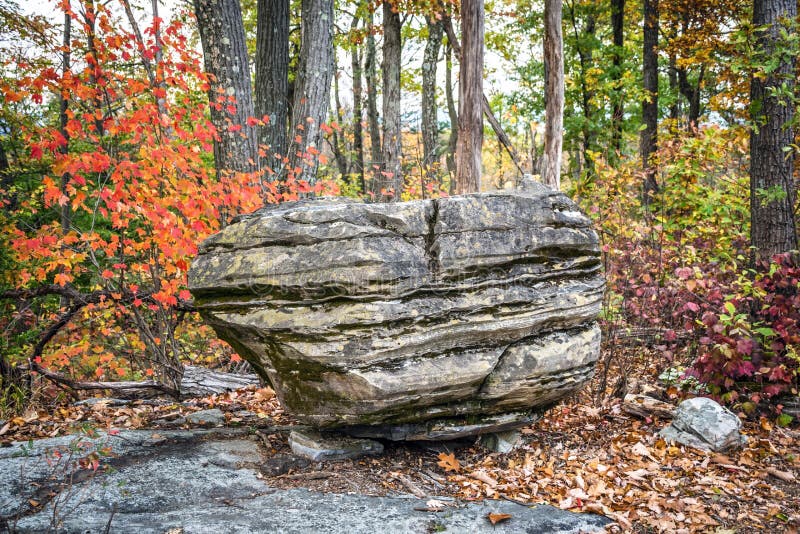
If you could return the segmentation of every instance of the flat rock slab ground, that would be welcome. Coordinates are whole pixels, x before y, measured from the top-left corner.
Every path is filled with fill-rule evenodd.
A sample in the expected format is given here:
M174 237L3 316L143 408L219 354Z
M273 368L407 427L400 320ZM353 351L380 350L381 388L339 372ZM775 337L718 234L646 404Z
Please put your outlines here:
M428 500L405 496L382 497L356 494L317 493L303 489L279 489L268 485L259 472L264 460L257 442L241 430L220 429L185 431L123 431L115 435L69 436L42 440L0 448L0 517L0 531L38 532L50 529L56 521L65 532L182 532L186 533L251 532L339 532L356 533L495 532L556 533L601 531L610 520L598 515L569 513L543 504L530 507L506 501L463 503L446 498L439 499L444 505L441 512L419 511L414 508L431 508ZM494 527L486 517L491 513L512 516ZM70 466L80 458L88 458L88 469L77 470ZM100 468L93 472L91 462L97 456Z

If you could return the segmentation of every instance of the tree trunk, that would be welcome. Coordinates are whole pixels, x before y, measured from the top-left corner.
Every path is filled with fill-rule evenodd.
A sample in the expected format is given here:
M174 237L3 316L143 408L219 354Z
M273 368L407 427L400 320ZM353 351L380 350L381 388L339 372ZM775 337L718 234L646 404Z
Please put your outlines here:
M679 87L677 69L677 59L676 54L672 49L669 54L668 81L669 79L670 94L674 95L679 92L680 92ZM675 121L679 118L680 112L679 99L674 97L674 102L670 107L669 118ZM671 130L675 128L675 126L671 126ZM668 37L670 40L674 37Z
M302 28L300 58L295 84L295 90L291 124L292 134L300 138L300 142L290 150L290 172L297 168L301 171L294 177L313 183L316 179L321 142L321 125L327 116L334 61L333 36L333 0L304 0L302 6Z
M376 47L374 35L373 13L369 10L368 21L368 33L366 39L365 66L365 79L367 87L367 109L370 144L371 167L380 166L381 160L381 141L377 103L377 77L376 54Z
M68 154L70 136L67 129L69 101L65 97L66 91L59 92L59 131L64 139L64 143L59 148L59 152L63 155ZM71 15L67 12L64 17L62 60L62 79L65 79L71 68ZM61 214L60 221L62 234L67 234L71 223L71 203L65 202L61 209ZM67 195L67 187L71 178L70 174L65 172L61 177L60 189L63 195ZM67 300L62 297L62 305L66 305ZM67 2L67 10L70 9L69 2Z
M101 73L99 56L97 52L96 31L96 11L94 5L94 0L87 0L84 6L85 12L84 16L88 55L90 59L88 63L90 84L94 91L93 104L95 111L94 130L99 139L104 134L103 107L103 100L101 96L101 90L99 82L99 74Z
M333 150L336 163L343 180L349 184L351 179L350 174L348 157L347 142L337 129L333 129L331 136L331 143ZM334 103L335 108L332 114L337 124L342 125L343 121L342 107L340 99L338 68L335 54L334 55L334 72L333 81Z
M583 28L579 30L576 15L576 8L574 2L570 7L570 18L579 59L580 73L579 79L581 92L581 108L583 116L581 131L582 143L582 154L585 170L589 172L594 172L594 162L591 155L592 151L596 150L596 137L593 124L592 124L595 112L592 102L595 92L589 83L589 74L593 61L593 47L582 43L590 38L594 38L596 30L596 18L594 12L589 8ZM548 66L545 60L545 77L546 79ZM545 93L545 105L549 94Z
M611 0L611 18L614 50L612 59L613 67L612 75L613 87L612 133L611 149L615 159L621 151L622 147L621 143L622 139L624 111L624 106L622 82L622 61L624 50L624 22L625 0Z
M445 91L447 107L450 124L450 134L448 142L446 161L451 180L450 194L454 194L455 188L455 178L457 170L455 159L455 153L457 145L458 135L458 118L453 93L452 70L452 43L448 42L446 49Z
M437 67L443 32L442 22L426 16L428 35L422 65L422 112L421 125L423 145L423 167L428 173L436 160L438 143L438 128L436 94L436 79Z
M777 53L787 45L781 43L780 31L792 32L785 24L791 24L797 17L797 0L754 0L753 25L757 28L768 26L757 34L757 56L763 61L774 58L781 58L778 67L764 76L754 76L751 80L751 119L754 124L750 139L750 172L751 242L757 259L767 259L775 254L797 249L798 244L794 208L796 194L793 180L794 154L792 150L784 153L784 149L794 142L794 130L792 126L795 104L783 102L783 96L771 94L771 88L780 88L784 83L789 94L793 94L795 86L795 56Z
M483 135L483 88L482 84L484 52L484 0L463 0L461 9L462 23L462 42L460 63L458 140L456 154L457 168L455 184L456 195L480 191Z
M687 128L691 131L696 128L700 115L701 108L700 103L700 90L704 76L705 70L705 65L701 65L697 81L694 85L689 82L687 70L683 68L676 68L679 89L682 95L686 98L689 105L688 123Z
M211 121L216 129L218 138L214 146L215 166L218 174L228 172L251 172L256 169L257 153L257 133L255 128L247 125L247 118L254 115L248 58L241 10L238 0L193 0L204 55L205 69L215 78L210 82L209 95Z
M658 0L643 0L643 9L644 26L643 33L643 87L645 94L642 104L642 117L644 128L641 133L640 144L640 153L645 174L643 187L644 191L643 199L645 204L649 203L651 196L657 189L657 184L655 178L655 170L651 162L651 158L657 147L658 105L658 43L659 21Z
M255 373L239 374L216 371L203 367L186 365L184 370L180 386L180 398L202 397L214 394L219 394L247 387L260 385L261 381Z
M499 142L506 150L517 168L520 172L520 174L524 174L518 155L510 139L503 129L492 110L486 95L482 93L482 111L497 137ZM449 41L455 54L461 57L461 46L456 37L449 17L443 18L443 25Z
M356 171L360 179L361 194L366 193L364 149L363 144L363 131L362 122L363 118L362 101L363 92L361 59L359 51L359 46L354 44L351 48L351 62L353 77L353 126L354 136L353 147L355 154ZM359 20L359 16L354 16L351 25L351 32L355 32L358 28Z
M383 7L384 36L382 69L383 79L383 135L381 175L374 182L376 198L383 201L390 200L394 201L398 200L402 191L401 152L401 111L400 76L402 44L401 39L401 22L399 13L390 0L384 0Z
M159 113L162 117L167 114L166 97L167 88L163 73L163 43L161 35L161 18L159 15L159 9L158 0L151 0L151 4L154 30L155 52L154 56L155 64L155 77L157 87L163 92L156 100ZM172 131L168 128L167 136L172 138Z
M162 89L166 95L166 85L163 79L156 71L159 66L162 59L162 46L160 36L160 29L155 32L158 35L157 40L157 51L153 59L156 63L155 67L150 58L150 54L146 53L146 48L143 35L133 12L131 5L130 0L122 0L122 5L132 29L145 71L152 88L157 88ZM160 116L166 115L166 100L162 95L156 98L158 111ZM152 0L153 18L158 18L158 0ZM156 27L160 28L160 24Z
M285 157L287 153L287 142L289 99L288 71L289 65L289 32L290 10L289 0L258 0L257 7L256 63L255 84L255 110L257 118L269 117L267 122L259 128L259 143L266 146L267 157L263 162L270 168L281 165L276 156ZM280 172L272 176L281 176Z
M562 0L545 0L545 17L544 58L546 66L545 95L546 104L545 117L544 148L542 171L543 183L556 190L560 189L561 158L563 137L564 87L563 41L561 25L562 15Z

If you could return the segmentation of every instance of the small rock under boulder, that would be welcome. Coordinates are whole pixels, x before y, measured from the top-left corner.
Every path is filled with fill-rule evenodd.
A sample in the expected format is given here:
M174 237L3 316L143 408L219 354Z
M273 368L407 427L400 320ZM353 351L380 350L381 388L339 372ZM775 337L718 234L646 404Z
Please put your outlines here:
M699 449L709 451L722 452L739 448L747 442L747 438L740 433L741 421L734 413L708 398L698 397L683 401L675 410L672 423L661 431L659 435L669 442L676 442Z
M322 429L338 429L359 436L406 440L443 439L507 430L534 421L543 410L582 387L591 378L600 348L600 330L597 323L604 287L598 240L590 221L567 196L530 182L523 189L390 204L366 204L343 198L305 200L272 206L241 218L202 243L188 277L197 308L221 338L230 343L275 390L286 410L302 421Z
M378 455L382 453L384 448L380 442L368 439L356 438L335 434L325 434L311 430L293 430L289 437L289 443L293 452L298 455L313 461L334 461L361 457L369 455Z
M483 434L479 441L481 446L494 452L506 454L511 452L523 443L522 437L520 431L516 430L509 431Z

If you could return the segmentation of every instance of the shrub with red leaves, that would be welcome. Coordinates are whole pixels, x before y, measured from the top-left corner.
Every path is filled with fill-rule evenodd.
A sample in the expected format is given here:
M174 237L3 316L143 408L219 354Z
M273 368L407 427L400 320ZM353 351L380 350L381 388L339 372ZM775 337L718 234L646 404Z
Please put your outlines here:
M775 256L771 264L761 264L751 281L741 282L738 294L719 304L718 310L703 313L697 328L700 339L699 353L689 373L707 386L710 393L724 401L731 403L740 400L746 411L752 411L761 402L787 392L797 395L800 342L800 263L797 257L786 254Z

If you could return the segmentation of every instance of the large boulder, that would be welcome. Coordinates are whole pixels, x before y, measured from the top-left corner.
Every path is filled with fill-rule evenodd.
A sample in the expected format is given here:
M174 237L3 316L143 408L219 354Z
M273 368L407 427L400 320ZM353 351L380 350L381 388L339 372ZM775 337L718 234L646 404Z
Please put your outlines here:
M597 236L589 221L565 195L530 183L523 189L390 204L366 204L342 198L307 200L271 206L239 219L203 243L189 273L189 287L205 320L273 386L286 409L302 421L324 428L345 428L353 434L401 439L431 439L505 430L532 421L541 410L579 389L591 377L600 348L600 331L596 321L604 286Z

